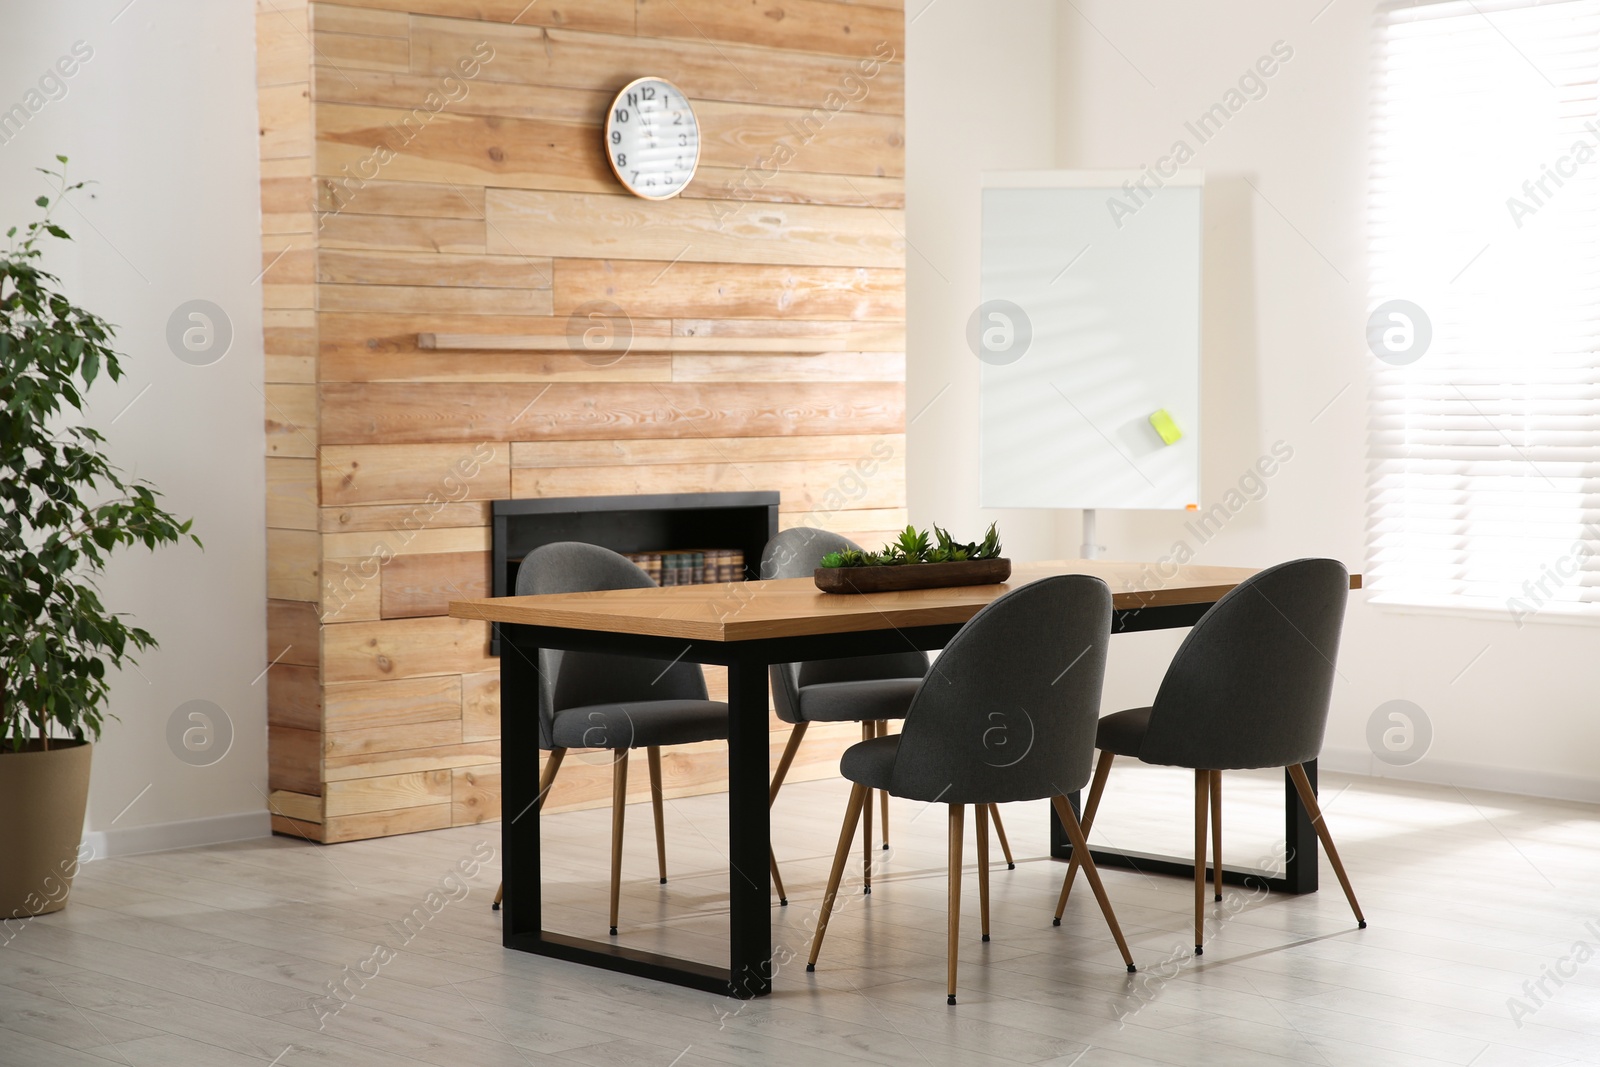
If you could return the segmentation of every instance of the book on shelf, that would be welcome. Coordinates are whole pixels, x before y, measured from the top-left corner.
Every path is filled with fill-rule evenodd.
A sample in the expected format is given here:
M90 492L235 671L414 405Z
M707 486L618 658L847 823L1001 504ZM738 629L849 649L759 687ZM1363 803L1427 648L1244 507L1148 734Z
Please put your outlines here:
M660 586L669 586L722 583L745 580L745 563L742 549L686 549L670 551L629 553L624 555L643 570Z

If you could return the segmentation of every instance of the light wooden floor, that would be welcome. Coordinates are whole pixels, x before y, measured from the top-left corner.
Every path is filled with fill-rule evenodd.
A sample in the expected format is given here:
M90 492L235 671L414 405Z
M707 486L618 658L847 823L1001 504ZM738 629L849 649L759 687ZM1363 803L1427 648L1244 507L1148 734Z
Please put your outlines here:
M66 912L7 927L0 953L0 1064L46 1067L115 1063L137 1067L363 1065L702 1064L1045 1064L1130 1067L1137 1064L1522 1065L1600 1063L1600 959L1562 963L1579 941L1600 952L1600 811L1586 806L1324 775L1322 795L1371 925L1358 932L1329 869L1317 895L1259 900L1236 888L1217 912L1205 957L1190 956L1191 887L1183 880L1107 871L1106 880L1142 974L1126 976L1091 897L1080 883L1061 929L1048 923L1064 865L1047 859L1043 805L1005 808L1018 870L994 870L994 941L980 944L970 840L959 1007L944 1006L945 809L895 802L891 842L870 898L853 893L833 922L818 972L807 976L802 962L847 790L838 780L789 787L773 816L792 905L774 913L781 968L773 997L747 1004L508 952L499 947L499 915L488 909L499 863L426 904L447 874L483 844L499 850L498 824L322 848L283 838L93 863L85 868ZM672 801L667 820L671 885L656 885L648 806L630 808L621 940L718 961L725 922L724 797ZM559 814L548 819L547 925L604 938L608 812ZM1132 767L1113 776L1099 836L1122 846L1183 851L1190 827L1188 775ZM1225 818L1231 860L1249 863L1276 850L1281 778L1229 776ZM399 951L321 1026L312 1005L330 982L358 972L379 943ZM418 907L429 917L410 934L393 925ZM1534 1012L1513 1021L1510 997Z

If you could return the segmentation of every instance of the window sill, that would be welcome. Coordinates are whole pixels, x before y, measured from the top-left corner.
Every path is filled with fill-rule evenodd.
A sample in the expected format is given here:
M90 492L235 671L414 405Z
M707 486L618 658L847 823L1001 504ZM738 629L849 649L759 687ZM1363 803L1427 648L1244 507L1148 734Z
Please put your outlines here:
M1519 616L1504 604L1490 605L1438 599L1407 598L1399 594L1385 594L1373 593L1365 602L1390 613L1441 616L1505 623L1519 629L1531 624L1546 624L1591 626L1600 625L1600 604L1575 604L1567 603L1547 604Z

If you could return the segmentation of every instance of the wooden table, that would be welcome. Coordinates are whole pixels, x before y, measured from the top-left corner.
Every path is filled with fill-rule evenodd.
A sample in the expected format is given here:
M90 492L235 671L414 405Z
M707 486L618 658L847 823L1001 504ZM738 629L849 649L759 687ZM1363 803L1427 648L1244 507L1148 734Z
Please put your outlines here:
M742 998L769 994L772 976L769 805L768 665L775 663L942 648L974 613L1009 589L1054 574L1082 573L1100 576L1113 590L1113 633L1189 627L1221 596L1255 571L1247 568L1184 566L1173 577L1160 577L1152 563L1071 560L1018 565L1007 584L852 596L820 594L809 578L458 601L450 604L450 616L494 622L501 638L504 892L503 942L507 947ZM730 713L728 750L730 963L727 969L543 930L541 912L536 651L540 648L607 652L727 666ZM1227 880L1262 879L1280 891L1307 892L1316 889L1317 852L1315 834L1290 784L1286 784L1287 874L1269 881L1263 872L1224 867ZM1192 876L1192 860L1096 850L1096 862ZM1057 823L1052 836L1052 854L1066 859L1070 850ZM1315 761L1306 767L1315 785Z

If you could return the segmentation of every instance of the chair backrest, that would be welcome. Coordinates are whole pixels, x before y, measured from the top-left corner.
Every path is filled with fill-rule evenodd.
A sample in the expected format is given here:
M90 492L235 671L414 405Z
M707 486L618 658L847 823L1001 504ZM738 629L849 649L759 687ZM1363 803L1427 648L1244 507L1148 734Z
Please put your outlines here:
M1084 574L1045 578L1010 591L981 610L952 639L917 692L902 729L889 790L897 796L939 803L994 803L1040 799L1081 789L1089 781L1111 625L1111 594L1104 580Z
M1216 770L1289 766L1315 758L1321 749L1329 709L1343 618L1349 591L1349 574L1341 562L1329 559L1300 559L1262 570L1223 596L1192 629L1174 657L1156 696L1138 757L1147 762Z
M539 650L537 664L540 677L539 706L541 745L551 748L551 725L557 710L607 703L621 703L671 699L707 699L707 692L701 665L603 653ZM599 546L580 542L556 542L539 547L524 558L516 572L516 596L651 587L657 585L644 571L619 554ZM501 654L517 654L507 647Z
M917 650L900 653L772 665L770 672L775 710L781 719L790 723L798 721L798 692L801 687L821 683L896 678L920 678L928 671L927 653ZM760 577L764 579L811 577L825 554L848 550L859 550L861 546L840 535L811 527L795 527L781 532L765 546L761 562Z

